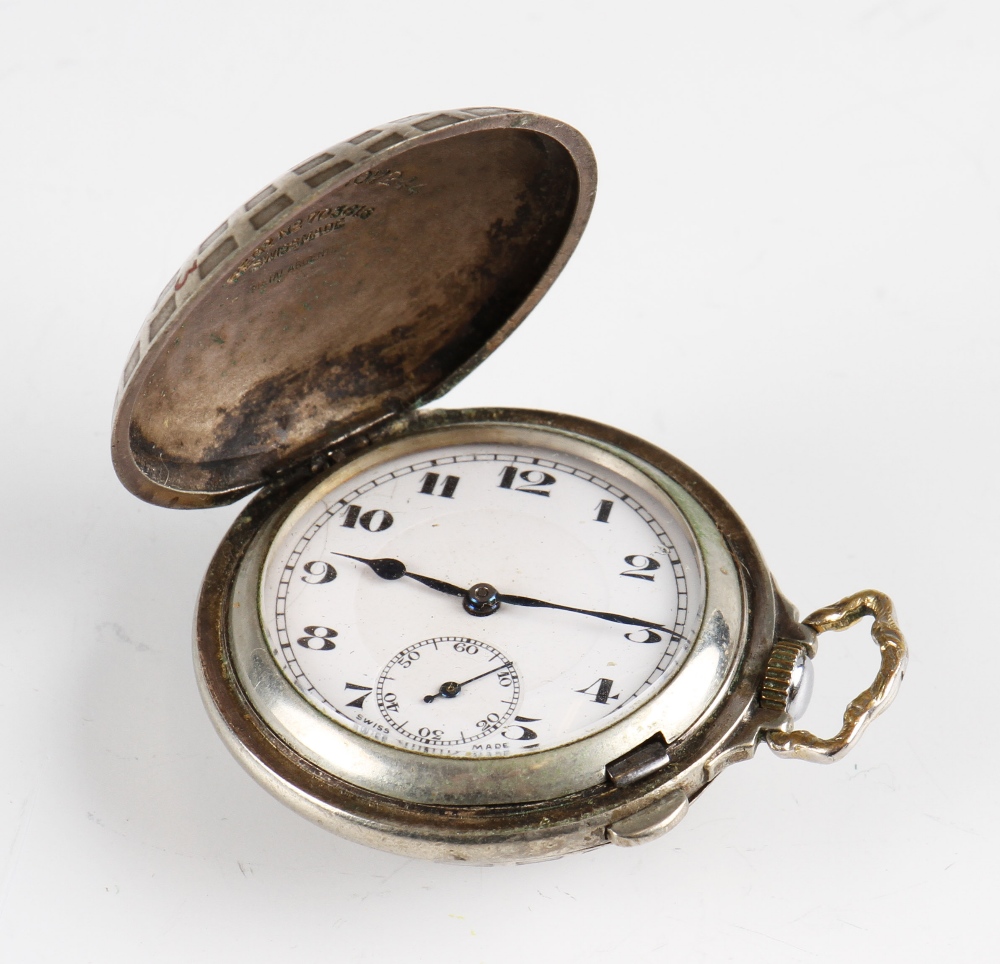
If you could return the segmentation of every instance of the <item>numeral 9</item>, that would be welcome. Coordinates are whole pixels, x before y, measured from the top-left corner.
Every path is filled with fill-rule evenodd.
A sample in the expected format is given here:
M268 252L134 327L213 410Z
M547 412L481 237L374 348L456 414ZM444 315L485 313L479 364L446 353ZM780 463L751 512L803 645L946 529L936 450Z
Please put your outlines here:
M338 576L335 568L331 564L317 560L305 563L303 567L305 573L302 577L303 581L310 584L319 584L331 582Z

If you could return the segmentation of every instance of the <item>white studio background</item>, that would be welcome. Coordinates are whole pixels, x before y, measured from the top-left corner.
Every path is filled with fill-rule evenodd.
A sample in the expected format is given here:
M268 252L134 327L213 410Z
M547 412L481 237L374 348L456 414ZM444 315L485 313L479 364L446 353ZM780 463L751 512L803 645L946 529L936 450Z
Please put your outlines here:
M0 307L3 464L0 541L0 959L6 962L455 961L469 962L974 961L995 954L999 787L991 765L998 675L997 449L1000 226L1000 9L992 2L520 2L259 2L35 3L0 1L0 117L4 270ZM370 851L327 835L273 801L228 756L201 708L190 660L190 628L200 577L237 508L181 513L142 505L116 482L108 452L112 400L126 353L152 301L189 251L231 211L282 170L357 132L414 112L477 105L518 106L567 120L592 140L602 177L593 218L573 261L525 326L442 403L553 408L607 422L660 444L709 478L748 523L784 592L805 612L869 585L893 595L913 653L900 698L845 761L829 768L780 761L767 750L722 774L671 835L639 849L606 848L541 865L486 868L437 865ZM871 681L878 653L863 628L822 640L810 727L833 733L845 703Z

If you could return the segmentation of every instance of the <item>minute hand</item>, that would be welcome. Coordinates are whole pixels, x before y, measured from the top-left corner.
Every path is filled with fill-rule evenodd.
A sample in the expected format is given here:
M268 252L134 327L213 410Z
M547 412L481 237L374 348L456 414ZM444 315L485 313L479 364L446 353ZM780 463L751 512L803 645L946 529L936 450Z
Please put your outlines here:
M608 612L591 610L548 602L534 598L525 596L500 593L498 597L501 603L517 606L540 608L547 608L578 613L621 624L660 630L669 633L673 633L669 628L661 624L650 621Z

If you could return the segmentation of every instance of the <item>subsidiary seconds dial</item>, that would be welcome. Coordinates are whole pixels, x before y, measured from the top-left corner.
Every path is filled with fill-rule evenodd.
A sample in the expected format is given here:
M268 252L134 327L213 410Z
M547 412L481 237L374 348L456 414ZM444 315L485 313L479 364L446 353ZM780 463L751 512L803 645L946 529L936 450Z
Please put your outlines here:
M519 681L513 663L491 645L470 638L449 636L427 639L408 647L396 655L380 674L376 689L377 705L385 721L406 740L430 746L455 746L480 742L500 730L513 715L519 695Z
M429 434L385 447L377 462L332 475L303 497L278 531L265 563L259 604L265 636L277 665L303 698L329 718L372 739L422 753L463 756L520 754L561 745L600 730L659 691L680 668L698 628L705 591L699 555L683 514L659 486L616 456L545 431L495 429L490 440L470 440L459 430Z

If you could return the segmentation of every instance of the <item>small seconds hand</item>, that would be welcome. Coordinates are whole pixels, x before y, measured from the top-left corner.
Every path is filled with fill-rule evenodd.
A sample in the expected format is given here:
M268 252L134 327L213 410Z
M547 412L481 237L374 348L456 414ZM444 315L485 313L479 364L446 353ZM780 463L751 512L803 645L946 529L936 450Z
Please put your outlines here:
M462 688L470 683L507 668L512 668L513 663L504 663L499 666L459 683L451 681L443 683L436 694L430 695L424 697L424 703L432 703L439 696L443 696L449 698L456 696Z

